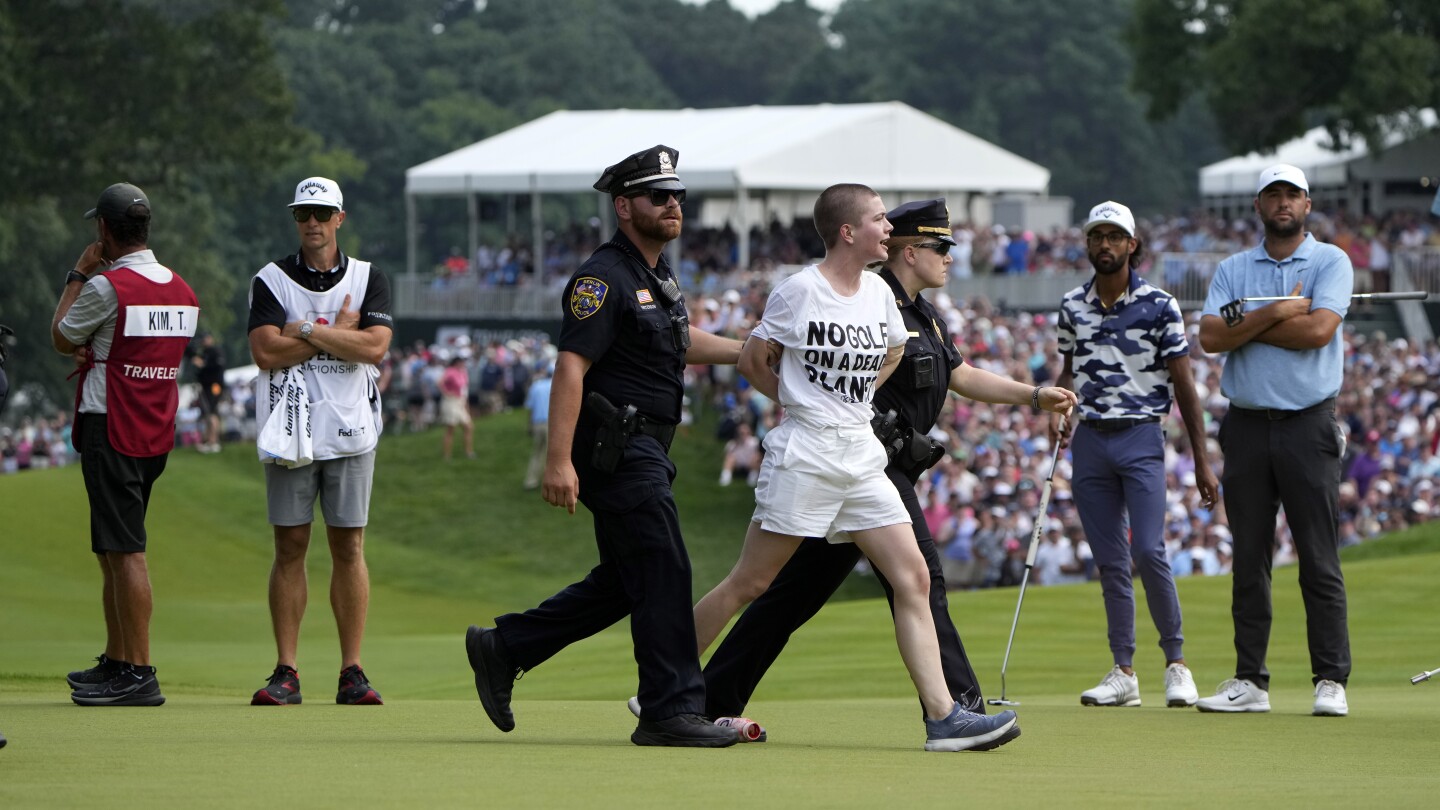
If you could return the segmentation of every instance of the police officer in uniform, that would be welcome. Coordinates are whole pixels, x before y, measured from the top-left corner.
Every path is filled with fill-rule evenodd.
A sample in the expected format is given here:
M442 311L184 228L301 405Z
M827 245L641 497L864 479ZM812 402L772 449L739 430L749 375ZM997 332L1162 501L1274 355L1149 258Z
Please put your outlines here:
M675 173L678 152L659 144L608 167L594 187L611 195L619 230L574 273L565 290L563 320L550 403L548 452L541 494L549 504L574 513L577 499L592 512L600 562L588 575L529 611L498 616L495 628L470 627L465 640L478 694L490 720L503 732L515 728L510 703L514 679L569 646L630 616L643 712L631 740L638 745L725 747L739 741L737 732L702 718L705 700L692 612L691 568L670 486L677 471L667 453L681 414L682 374L686 363L735 364L742 344L694 328L662 248L681 233L685 187Z
M940 558L924 517L914 484L945 450L927 436L939 415L949 390L982 401L1039 407L1052 412L1068 412L1076 398L1065 389L1033 387L963 363L940 316L920 291L943 287L950 262L949 249L954 243L944 198L902 204L886 214L893 228L889 240L889 257L879 273L892 289L909 333L901 363L875 395L876 427L892 456L886 472L902 497L931 576L930 602L940 648L942 668L951 696L967 710L984 713L982 692L949 612ZM862 555L854 543L830 543L821 537L805 539L768 589L743 614L706 665L707 715L740 716L752 693L793 632L811 618L834 593ZM893 607L893 589L879 576ZM893 410L893 421L883 415Z

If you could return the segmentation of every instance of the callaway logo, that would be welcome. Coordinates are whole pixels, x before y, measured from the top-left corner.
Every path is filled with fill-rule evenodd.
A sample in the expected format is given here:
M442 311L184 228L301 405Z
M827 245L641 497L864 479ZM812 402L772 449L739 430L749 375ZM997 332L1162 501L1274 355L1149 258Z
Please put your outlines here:
M328 190L323 184L317 183L307 183L302 187L301 191L312 196L318 194L327 192Z

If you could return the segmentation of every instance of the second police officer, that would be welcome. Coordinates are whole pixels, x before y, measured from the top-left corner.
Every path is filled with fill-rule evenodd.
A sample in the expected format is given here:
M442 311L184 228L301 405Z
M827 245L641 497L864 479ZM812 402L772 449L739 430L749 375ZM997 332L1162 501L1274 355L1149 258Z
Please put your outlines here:
M593 187L611 195L619 229L576 272L565 289L562 327L550 401L548 454L541 492L547 503L574 513L577 499L591 511L600 560L587 576L528 611L499 616L493 629L470 627L465 641L479 696L489 718L503 732L515 728L510 703L514 679L567 647L630 616L643 713L631 738L636 745L724 747L739 741L737 732L704 719L705 698L692 613L692 572L670 486L677 470L667 455L681 412L685 364L735 364L742 344L690 327L686 307L662 249L681 234L685 188L675 173L677 151L659 144L608 167Z
M945 198L904 203L886 214L893 228L888 241L889 256L879 273L892 290L909 334L901 364L875 394L874 407L881 415L892 410L896 417L889 427L877 427L892 454L886 473L904 502L931 577L930 603L938 638L944 677L952 697L969 711L984 713L982 691L950 615L939 554L926 522L914 484L945 450L927 436L939 416L949 391L980 401L1039 407L1052 412L1067 413L1076 401L1072 391L1027 385L965 363L955 348L944 321L921 291L944 288L954 243ZM747 608L706 665L707 714L717 717L741 715L753 692L794 631L815 615L853 569L862 554L854 543L829 543L823 538L806 538L765 593ZM893 591L882 575L880 579L893 605ZM996 742L997 746L1020 734L1017 726L1011 735Z

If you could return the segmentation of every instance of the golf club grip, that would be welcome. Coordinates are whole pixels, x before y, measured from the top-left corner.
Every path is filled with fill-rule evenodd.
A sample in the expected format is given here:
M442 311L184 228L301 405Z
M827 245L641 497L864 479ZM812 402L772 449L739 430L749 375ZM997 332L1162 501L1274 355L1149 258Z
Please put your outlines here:
M1038 547L1046 518L1046 512L1052 488L1052 478L1047 478L1044 483L1030 542L1025 565L1027 569L1033 567Z

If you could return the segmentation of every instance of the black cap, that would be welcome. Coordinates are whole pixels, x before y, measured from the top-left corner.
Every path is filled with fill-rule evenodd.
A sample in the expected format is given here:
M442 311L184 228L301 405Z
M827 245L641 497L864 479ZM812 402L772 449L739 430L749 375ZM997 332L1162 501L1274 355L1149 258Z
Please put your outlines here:
M101 193L96 207L85 213L85 218L92 219L99 216L112 221L123 221L127 220L144 221L150 217L150 206L147 195L138 187L128 183L118 183L110 186ZM136 205L144 206L145 210L141 216L132 216L130 208Z
M950 217L945 198L904 203L886 214L893 227L891 237L919 236L931 237L948 244L955 244L952 234Z
M675 174L675 166L678 162L678 151L667 146L658 145L651 148L631 155L616 164L606 168L598 181L593 186L596 190L618 196L634 191L657 189L677 191L686 190Z

